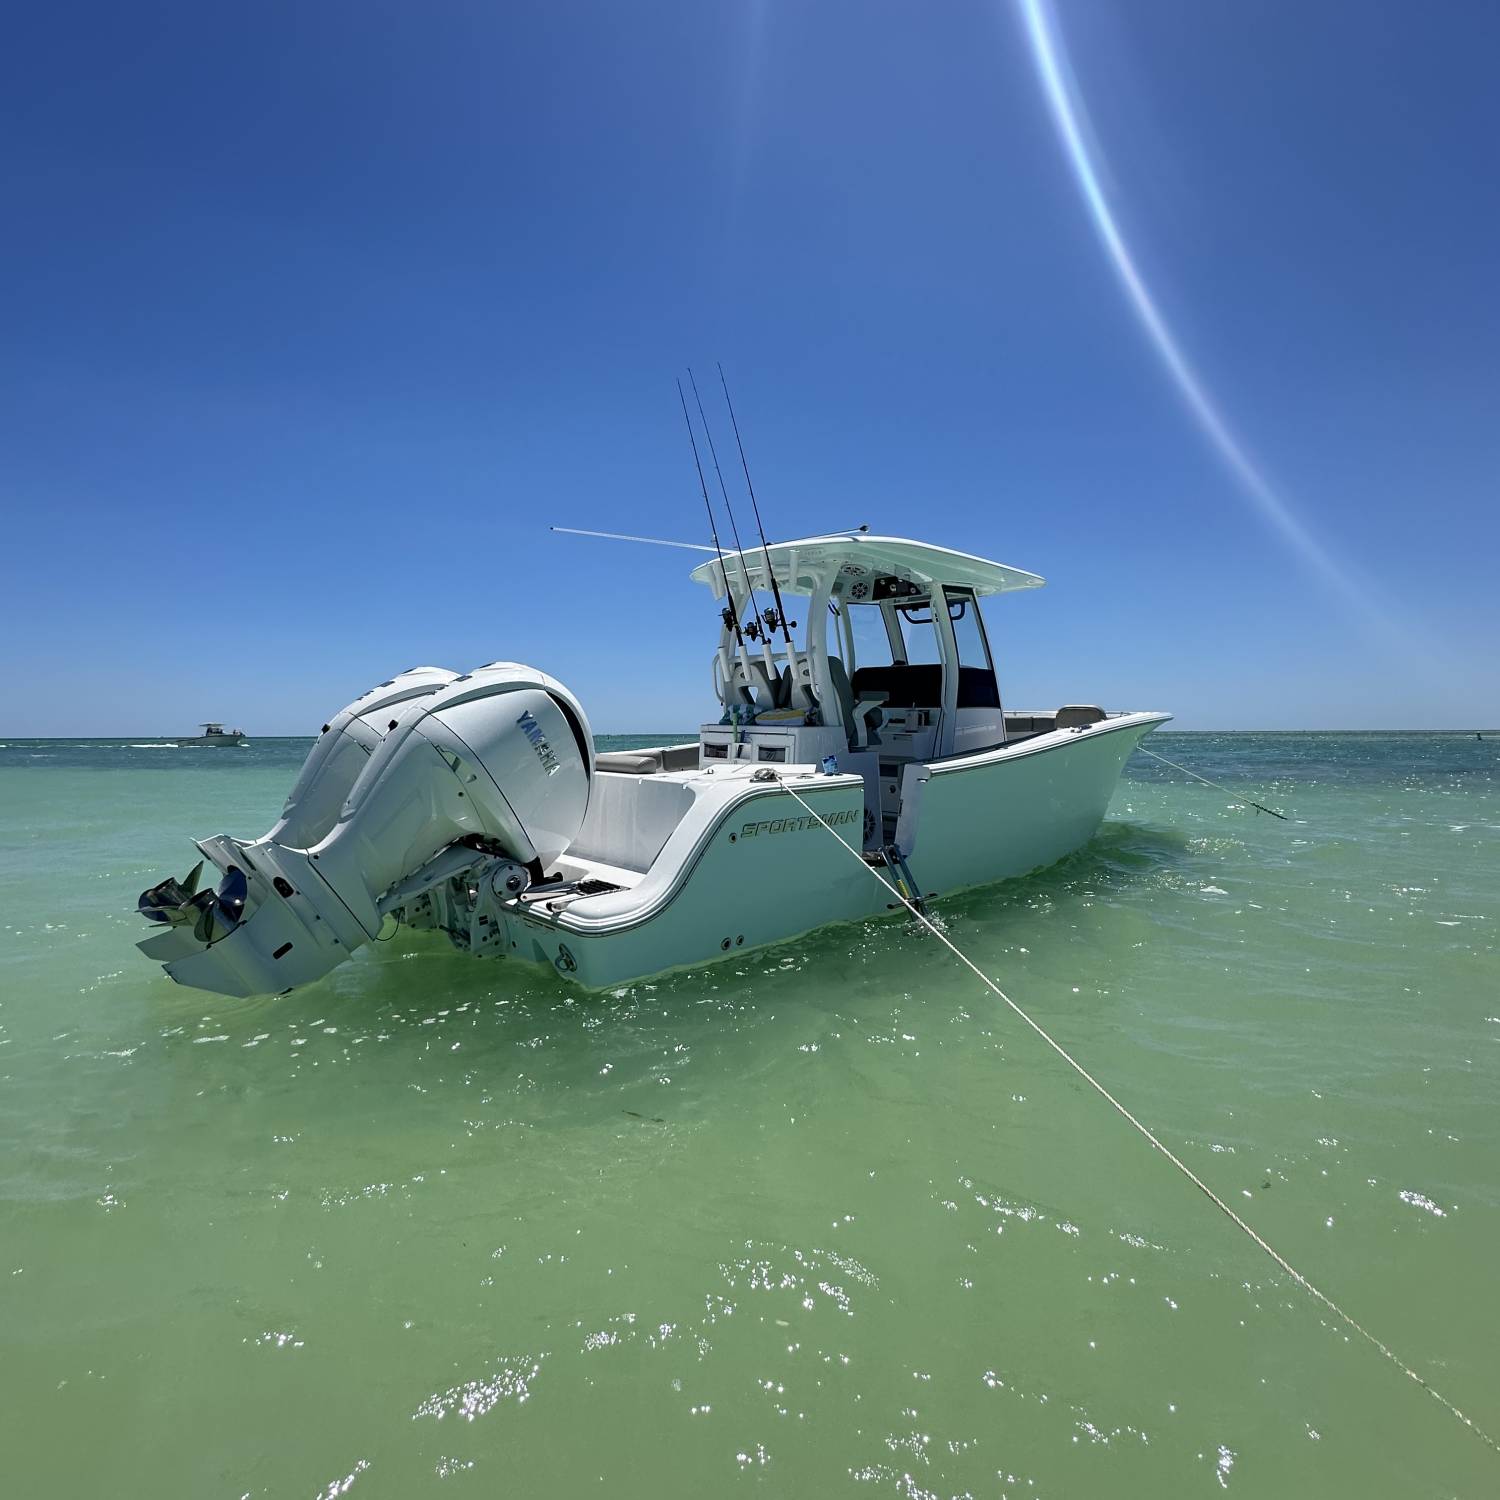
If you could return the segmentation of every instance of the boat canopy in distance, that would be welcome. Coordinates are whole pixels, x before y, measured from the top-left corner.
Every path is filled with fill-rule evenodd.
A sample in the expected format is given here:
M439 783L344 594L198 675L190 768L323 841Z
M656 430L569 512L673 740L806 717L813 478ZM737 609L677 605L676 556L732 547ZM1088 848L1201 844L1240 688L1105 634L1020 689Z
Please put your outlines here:
M924 592L934 584L970 590L977 596L1040 587L1045 581L1038 575L939 546L906 539L849 532L771 544L768 549L748 548L743 552L725 551L724 564L734 587L770 591L766 562L767 551L778 587L789 593L814 595L823 590L858 601L871 599L871 581L880 578L895 578ZM709 587L717 599L723 596L723 581L717 556L692 570L692 579Z

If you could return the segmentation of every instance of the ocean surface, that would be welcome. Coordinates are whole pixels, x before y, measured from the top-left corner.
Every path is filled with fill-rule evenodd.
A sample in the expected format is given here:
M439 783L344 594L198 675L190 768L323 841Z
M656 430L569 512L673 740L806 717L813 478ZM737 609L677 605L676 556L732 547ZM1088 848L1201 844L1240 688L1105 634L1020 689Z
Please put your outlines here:
M1500 1492L1500 1457L1295 1285L931 939L897 916L593 997L529 966L469 959L427 934L368 949L324 983L280 999L240 1003L180 989L134 950L138 891L194 862L189 835L261 833L275 817L308 743L286 740L221 751L99 741L8 742L0 755L0 1468L6 1496L513 1496L1182 1497L1492 1496ZM1155 749L1289 814L1284 823L1137 755L1093 844L1054 870L942 905L948 934L1312 1280L1488 1431L1500 1424L1500 735L1158 734Z

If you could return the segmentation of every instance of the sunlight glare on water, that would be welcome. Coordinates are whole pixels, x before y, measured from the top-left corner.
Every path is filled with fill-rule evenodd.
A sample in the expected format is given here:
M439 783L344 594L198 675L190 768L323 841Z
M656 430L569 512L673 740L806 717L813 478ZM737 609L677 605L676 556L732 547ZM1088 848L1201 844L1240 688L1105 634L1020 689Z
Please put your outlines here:
M240 752L13 740L0 753L0 1114L8 1147L0 1173L0 1414L11 1494L698 1495L741 1489L814 1496L1491 1494L1500 1475L1495 1455L1295 1287L934 944L901 919L838 928L715 966L588 996L535 968L469 959L431 935L398 935L304 992L245 1003L178 989L134 950L138 890L192 864L189 835L259 833L274 820L306 742L264 741ZM1456 735L1157 735L1162 752L1291 814L1283 824L1137 757L1094 844L1053 871L942 904L946 932L1291 1260L1485 1427L1500 1426L1494 1247L1500 1238L1497 745Z

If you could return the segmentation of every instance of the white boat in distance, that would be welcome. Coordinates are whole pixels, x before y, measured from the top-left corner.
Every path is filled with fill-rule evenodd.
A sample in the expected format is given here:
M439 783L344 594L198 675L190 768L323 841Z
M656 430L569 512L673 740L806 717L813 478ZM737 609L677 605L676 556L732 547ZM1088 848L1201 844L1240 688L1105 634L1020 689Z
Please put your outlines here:
M200 725L203 732L200 736L181 738L175 742L180 746L239 747L247 744L248 740L244 730L237 728L226 731L219 721L207 721Z
M499 661L462 676L434 667L412 668L360 697L323 727L275 827L253 843L219 835L196 845L223 876L217 890L196 889L201 868L142 893L138 910L162 929L138 945L180 983L239 997L283 991L320 978L392 923L442 930L460 950L545 964L583 987L598 988L784 941L826 924L886 914L904 887L928 900L1046 867L1086 844L1098 829L1127 757L1169 715L1073 705L1042 713L1004 709L979 599L1042 586L1037 575L922 542L853 532L785 542L704 562L691 576L725 603L711 670L718 711L691 743L596 755L584 709L563 685L532 667ZM801 632L756 596L775 586L780 601L806 616ZM852 848L881 878L854 867Z

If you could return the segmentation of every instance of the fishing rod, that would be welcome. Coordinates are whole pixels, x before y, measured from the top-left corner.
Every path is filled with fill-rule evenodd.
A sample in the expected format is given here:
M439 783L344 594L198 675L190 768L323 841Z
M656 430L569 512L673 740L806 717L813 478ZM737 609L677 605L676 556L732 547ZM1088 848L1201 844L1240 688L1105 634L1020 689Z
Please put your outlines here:
M724 554L718 537L700 457L680 380L676 383L703 496L715 553L718 559L725 594L726 604L721 614L725 627L732 630L740 651L744 652L744 641L725 563ZM720 666L726 688L733 682L726 649L721 645L719 653Z
M771 610L764 612L773 629L779 623L789 654L793 649L788 626L797 624L787 620L774 571L772 567L766 535L761 519L744 449L721 363L718 363L718 370L733 428L762 545L767 574L774 599L774 619Z
M742 577L752 609L753 620L744 625L744 635L760 645L767 690L774 702L776 691L777 676L772 649L772 629L763 621L743 548L714 443L693 372L689 366L689 375L729 520L731 527ZM745 661L747 681L750 676L747 651Z
M728 517L730 521L736 549L755 620L745 627L745 632L751 640L769 640L770 633L763 623L746 564L744 551L740 538L714 443L693 372L690 366L688 372L718 480Z

